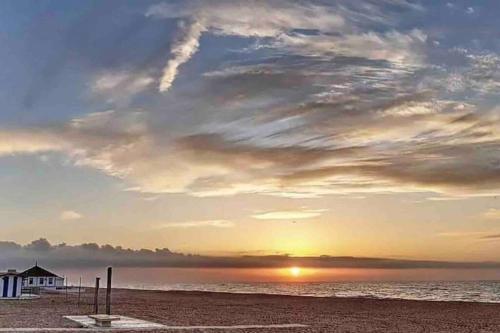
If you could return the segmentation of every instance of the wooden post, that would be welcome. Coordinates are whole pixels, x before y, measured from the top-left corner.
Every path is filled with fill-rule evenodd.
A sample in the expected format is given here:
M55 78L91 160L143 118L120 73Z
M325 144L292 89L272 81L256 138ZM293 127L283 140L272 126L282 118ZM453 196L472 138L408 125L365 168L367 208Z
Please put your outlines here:
M81 293L81 284L82 280L80 276L79 280L78 295L78 309L80 305Z
M113 268L109 267L107 269L107 280L106 299L106 314L109 315L111 314L111 289L112 273L112 269Z
M98 314L98 304L99 304L98 300L99 288L99 284L100 278L98 277L96 277L95 287L94 300L94 313L97 314Z

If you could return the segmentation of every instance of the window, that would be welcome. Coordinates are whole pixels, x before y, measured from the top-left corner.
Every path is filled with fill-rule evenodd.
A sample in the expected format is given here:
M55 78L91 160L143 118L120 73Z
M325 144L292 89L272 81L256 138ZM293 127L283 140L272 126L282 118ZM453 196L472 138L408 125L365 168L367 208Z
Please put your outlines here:
M53 278L51 277L48 278L48 283L49 285L53 284Z
M34 281L34 279L30 277L28 281L29 286L30 285L33 285Z
M39 284L42 285L44 284L45 280L44 278L39 278Z

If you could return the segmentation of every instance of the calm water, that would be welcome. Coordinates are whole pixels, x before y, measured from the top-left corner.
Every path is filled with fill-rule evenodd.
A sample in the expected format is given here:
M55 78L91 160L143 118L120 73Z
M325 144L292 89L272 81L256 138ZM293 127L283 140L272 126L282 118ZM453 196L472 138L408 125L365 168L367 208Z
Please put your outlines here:
M264 283L259 281L273 277L280 280L287 279L287 271L274 270L212 269L179 269L157 268L115 268L113 275L113 287L123 288L159 290L175 290L275 294L302 296L329 297L355 297L442 301L490 302L500 303L500 272L491 270L487 271L431 270L407 270L397 271L365 270L359 271L337 269L332 272L314 272L309 278L317 277L342 280L335 282L287 282L275 281ZM96 276L105 277L105 268L101 269L82 269L60 270L56 272L67 277L71 284L75 285L81 276L83 285L92 286ZM456 277L466 278L468 281L449 281ZM478 281L478 276L490 278L486 281ZM412 282L411 278L420 280L423 282ZM355 280L371 278L371 281ZM390 282L398 279L403 282Z
M500 303L500 281L468 281L466 282L345 282L323 283L214 283L204 284L200 283L190 284L167 284L163 285L125 284L121 287L140 289L173 290L208 291L217 292L273 294L324 297L356 297L379 298L389 298L415 300L485 302Z

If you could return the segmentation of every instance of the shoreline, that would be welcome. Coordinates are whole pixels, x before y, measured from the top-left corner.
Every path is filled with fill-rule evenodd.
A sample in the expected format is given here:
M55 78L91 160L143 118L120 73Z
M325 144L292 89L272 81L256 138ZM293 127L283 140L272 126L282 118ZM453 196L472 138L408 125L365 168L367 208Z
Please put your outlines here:
M451 303L496 304L500 305L500 302L469 301L465 300L438 300L416 299L389 297L363 296L326 296L304 295L297 295L273 293L263 293L219 291L192 290L164 289L119 288L113 288L112 291L116 290L131 291L159 292L170 293L204 294L225 295L235 295L258 296L266 297L268 296L300 298L325 299L346 299L355 301L356 300L370 300L393 301L423 302L440 303ZM88 289L94 289L90 287L84 287ZM105 288L100 288L100 290L105 290Z

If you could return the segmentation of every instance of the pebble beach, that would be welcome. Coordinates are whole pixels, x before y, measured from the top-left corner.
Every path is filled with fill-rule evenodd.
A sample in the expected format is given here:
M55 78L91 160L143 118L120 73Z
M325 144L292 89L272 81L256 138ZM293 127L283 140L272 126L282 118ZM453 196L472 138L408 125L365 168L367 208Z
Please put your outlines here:
M441 302L352 298L327 298L248 294L170 291L155 291L120 289L112 289L112 313L146 320L171 326L217 326L236 325L305 324L305 328L267 329L266 328L229 330L233 332L439 332L500 332L500 304L464 302ZM62 317L67 315L91 314L93 305L93 290L89 287L81 295L79 303L77 294L42 294L39 299L14 301L0 301L0 329L17 328L74 328L78 326ZM104 290L100 290L100 310L104 311ZM193 331L222 331L206 329ZM168 332L171 330L161 330L156 332Z

